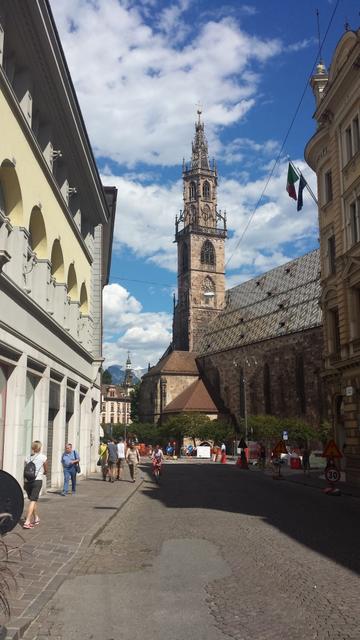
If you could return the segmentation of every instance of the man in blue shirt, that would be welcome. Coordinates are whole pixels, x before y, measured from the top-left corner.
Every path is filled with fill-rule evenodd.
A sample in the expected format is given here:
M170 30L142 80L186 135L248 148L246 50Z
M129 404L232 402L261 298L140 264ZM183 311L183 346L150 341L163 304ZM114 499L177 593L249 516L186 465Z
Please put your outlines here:
M61 494L62 496L66 496L68 492L69 486L69 482L71 479L72 490L72 494L76 494L76 486L77 466L80 460L79 456L76 451L77 450L72 450L72 444L69 443L65 445L65 450L61 458L61 462L63 466L64 477L64 481L63 490Z

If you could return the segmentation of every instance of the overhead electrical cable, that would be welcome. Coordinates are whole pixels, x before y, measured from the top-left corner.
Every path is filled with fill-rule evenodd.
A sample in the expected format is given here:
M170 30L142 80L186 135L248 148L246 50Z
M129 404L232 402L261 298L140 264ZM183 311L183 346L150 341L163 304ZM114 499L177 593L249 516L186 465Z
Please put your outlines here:
M262 191L239 238L232 253L226 262L225 269L229 264L242 241L264 196L270 181L272 178L275 170L280 161L284 148L293 126L301 106L318 60L321 55L322 49L327 37L330 28L339 5L340 0L337 0L331 16L324 36L318 51L310 73L308 77L302 94L282 143L281 147L270 171Z

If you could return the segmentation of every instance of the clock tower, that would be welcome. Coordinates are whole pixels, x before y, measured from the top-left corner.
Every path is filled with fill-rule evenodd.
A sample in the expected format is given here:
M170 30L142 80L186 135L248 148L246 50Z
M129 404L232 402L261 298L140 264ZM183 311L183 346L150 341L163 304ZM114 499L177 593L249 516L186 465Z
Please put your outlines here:
M198 120L195 126L195 136L192 146L192 157L189 164L183 162L183 209L176 218L175 229L175 241L178 246L178 299L174 309L173 349L183 351L196 351L203 333L209 322L223 309L225 301L225 264L224 247L226 236L226 213L222 214L217 208L217 170L214 160L210 166L208 154L208 146L204 131L204 124L201 120L201 111L198 109Z

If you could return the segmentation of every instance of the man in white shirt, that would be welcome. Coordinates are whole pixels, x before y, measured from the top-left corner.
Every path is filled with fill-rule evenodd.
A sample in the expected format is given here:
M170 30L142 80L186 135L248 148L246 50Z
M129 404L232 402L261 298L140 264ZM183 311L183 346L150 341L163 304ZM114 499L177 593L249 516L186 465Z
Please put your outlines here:
M125 466L125 458L126 454L125 445L123 438L120 438L117 444L117 452L118 456L117 465L117 480L122 480L123 470Z

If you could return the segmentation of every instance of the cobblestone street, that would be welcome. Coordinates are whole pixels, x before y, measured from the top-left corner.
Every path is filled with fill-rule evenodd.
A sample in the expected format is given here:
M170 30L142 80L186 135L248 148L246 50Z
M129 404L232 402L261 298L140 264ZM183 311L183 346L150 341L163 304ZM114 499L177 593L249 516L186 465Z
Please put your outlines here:
M360 498L346 496L328 497L315 488L285 481L277 482L257 471L243 472L231 465L168 464L160 486L155 485L149 474L149 466L144 466L144 483L87 549L81 549L75 557L67 578L25 634L27 640L50 638L58 640L98 638L102 640L169 638L180 640L187 638L254 640L291 639L360 639L360 614L358 604L360 592L360 560L358 547Z

